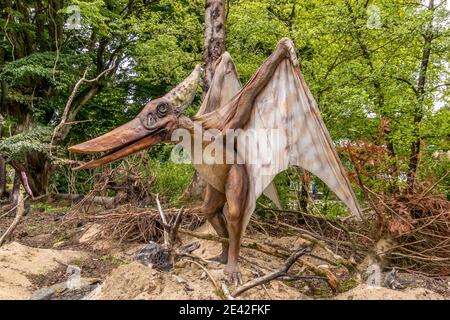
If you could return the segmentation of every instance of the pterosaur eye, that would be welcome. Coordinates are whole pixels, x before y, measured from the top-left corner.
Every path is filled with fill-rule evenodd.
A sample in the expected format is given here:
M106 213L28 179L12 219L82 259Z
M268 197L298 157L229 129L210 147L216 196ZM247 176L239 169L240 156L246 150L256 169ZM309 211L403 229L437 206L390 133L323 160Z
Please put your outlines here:
M168 107L166 103L161 103L157 105L157 107L156 111L158 117L161 118L166 116L168 112Z

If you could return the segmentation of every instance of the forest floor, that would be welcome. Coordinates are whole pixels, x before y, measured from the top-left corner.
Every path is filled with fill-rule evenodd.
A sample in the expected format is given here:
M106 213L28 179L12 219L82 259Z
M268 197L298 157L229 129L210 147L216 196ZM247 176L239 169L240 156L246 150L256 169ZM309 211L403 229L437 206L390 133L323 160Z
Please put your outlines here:
M146 244L142 243L121 243L101 238L98 225L84 222L62 223L68 208L66 204L60 203L52 208L35 206L16 229L9 243L0 248L0 299L29 299L34 292L34 298L70 299L78 299L90 292L89 299L224 299L222 284L227 283L223 271L223 266L215 263L206 264L206 271L196 263L185 260L178 261L170 272L162 272L145 266L134 261L134 256ZM346 268L330 265L321 260L305 255L299 259L313 265L322 270L330 270L336 277L340 284L338 289L334 292L326 282L320 279L294 281L275 281L253 288L238 297L245 299L424 299L450 299L449 279L433 279L418 275L400 273L399 279L405 281L406 289L396 290L379 287L370 287L351 276ZM285 264L285 259L277 258L249 248L242 248L240 266L245 282L278 270ZM253 240L295 250L304 244L306 240L293 236L285 236L273 237L254 231L247 236ZM182 243L198 241L201 247L192 253L203 258L209 258L219 253L221 245L217 242L195 239L188 236L182 236ZM66 272L70 264L80 268L82 286L88 290L84 293L70 294L63 285L71 275ZM333 261L335 256L316 246L313 251L316 256ZM0 232L4 232L14 217L6 217L0 220ZM196 231L200 233L213 233L208 225L203 225ZM291 271L295 273L303 273L302 267L295 264ZM232 293L235 287L228 283L226 287Z

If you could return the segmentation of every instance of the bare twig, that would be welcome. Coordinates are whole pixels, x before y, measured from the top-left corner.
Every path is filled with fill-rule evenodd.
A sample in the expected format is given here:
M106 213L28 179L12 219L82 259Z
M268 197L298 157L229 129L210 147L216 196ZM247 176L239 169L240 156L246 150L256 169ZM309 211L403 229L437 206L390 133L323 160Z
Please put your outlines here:
M255 279L240 287L236 289L237 290L230 295L235 298L254 287L265 284L271 281L281 277L289 277L288 271L298 259L306 253L311 250L311 247L305 247L307 248L302 248L298 250L289 257L286 262L284 266L280 270L270 274ZM301 279L297 275L296 279Z
M187 260L187 262L193 263L199 267L206 273L213 284L216 290L215 291L218 296L219 296L222 300L224 296L222 290L219 286L217 282L208 270L202 265L198 262L193 260Z
M83 83L93 83L97 82L105 75L111 71L115 69L116 65L117 58L115 57L111 64L111 66L103 71L99 74L98 74L96 78L92 79L86 79L87 74L89 69L89 65L85 69L83 75L76 83L66 103L60 123L56 126L53 132L50 143L49 150L50 156L52 153L52 147L55 139L63 127L71 123L67 121L71 110L73 102L78 91L80 87Z
M159 197L158 193L155 197L156 202L158 211L160 215L163 226L164 245L169 246L169 234L167 228L168 230L169 225L166 218L161 206L159 199Z
M24 197L22 191L19 191L19 195L17 207L16 215L12 223L2 236L0 238L0 246L2 246L6 240L8 236L12 233L20 222L20 221L23 216L25 211L24 204Z
M429 188L426 191L421 194L421 197L423 197L425 196L430 192L441 182L450 174L450 170L448 170L444 175Z
M245 237L241 245L242 248L247 248L255 250L275 257L284 259L289 258L290 252L286 249L258 243ZM306 266L308 270L321 277L326 277L330 288L334 291L338 288L338 281L335 275L330 271L321 269L306 261L294 261L302 266ZM219 237L211 234L201 234L191 231L183 229L180 229L179 232L194 237L205 240L213 241L223 243L227 243L228 239Z

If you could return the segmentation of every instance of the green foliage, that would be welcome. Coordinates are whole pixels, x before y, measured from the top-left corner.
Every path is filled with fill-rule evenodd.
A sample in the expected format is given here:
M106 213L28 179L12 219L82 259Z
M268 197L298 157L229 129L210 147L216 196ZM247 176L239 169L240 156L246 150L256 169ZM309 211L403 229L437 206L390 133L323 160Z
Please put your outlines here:
M72 5L79 7L80 11L80 15L82 19L81 24L90 26L96 28L99 32L101 34L105 36L109 36L111 29L109 25L110 20L109 16L115 15L112 10L107 10L105 5L105 1L99 0L89 1L77 0L73 0ZM66 8L62 10L62 11L68 14L73 14ZM121 2L125 4L125 1L116 1L117 3Z
M399 168L399 176L408 171L408 161L411 155L411 146L419 137L423 151L420 159L419 178L437 180L449 170L448 161L436 161L426 148L432 144L437 152L450 150L449 69L448 65L450 49L448 17L450 12L443 5L432 11L426 9L422 1L382 0L365 1L297 0L230 0L227 18L227 48L236 63L241 80L245 83L268 56L282 37L291 37L296 44L302 71L319 105L321 113L334 142L362 140L385 146L391 144L396 157L372 171L394 166ZM98 0L73 0L69 1L42 1L43 9L39 10L35 1L21 1L26 10L20 9L14 1L2 10L0 36L0 78L7 87L0 111L8 120L4 132L18 133L30 123L35 129L0 141L0 153L9 159L20 159L27 151L47 153L50 128L59 122L71 90L87 68L86 78L94 79L115 54L121 64L115 75L96 83L83 83L75 100L82 100L93 86L98 85L97 91L80 109L63 147L98 136L132 119L147 101L163 95L190 73L196 64L202 62L203 42L204 0L162 0L158 1ZM175 202L194 171L191 165L178 166L169 162L170 146L160 144L148 152L158 165L159 173L155 187L158 192L166 194L171 202ZM292 205L298 189L295 172L290 170L279 175L276 180L284 207ZM72 14L67 7L71 5L79 6L81 15L81 29L70 30L63 23ZM380 28L368 28L368 12L365 5L377 5L381 11ZM419 92L418 80L424 52L429 46L430 52L423 91ZM51 179L58 190L67 190L66 175L59 170ZM319 210L326 210L333 216L341 214L342 209L330 200ZM89 189L88 172L79 173L78 188L84 192ZM201 102L200 88L196 99L186 114L193 115ZM390 184L384 178L373 181L373 187L381 189ZM50 7L56 3L65 5L57 8L59 16L49 15ZM430 45L424 41L428 32L434 33ZM55 38L55 24L61 27L61 37ZM260 204L271 205L268 199L260 198ZM384 132L382 120L389 125ZM62 152L57 156L68 157L68 153ZM442 185L449 185L448 178Z
M68 90L69 87L75 79L74 75L69 72L64 72L60 69L54 69L55 52L37 52L25 57L5 64L0 75L0 79L6 81L11 87L24 86L32 87L38 81L47 81L57 90ZM67 70L73 68L72 64L77 61L77 57L72 54L64 54L59 57L59 65Z
M319 213L329 220L334 220L338 217L347 216L349 213L348 209L342 202L334 200L334 201L326 197L316 204L315 209L317 209L316 213Z
M165 162L156 162L157 168L157 175L154 186L155 192L160 194L164 196L167 202L173 205L179 204L181 199L180 198L184 189L188 184L193 175L194 171L195 171L192 165L188 164L175 164L170 161Z
M45 154L47 154L49 149L49 143L51 138L52 130L48 127L38 126L31 130L20 134L15 135L6 139L0 140L0 153L7 161L14 160L20 160L24 158L26 153L31 152L35 152Z
M334 139L366 139L374 141L378 132L381 115L388 119L391 127L390 138L399 154L408 155L411 142L419 133L414 122L418 101L413 90L399 78L405 79L415 84L414 74L418 72L423 48L423 32L431 18L430 13L418 4L405 5L402 1L372 1L370 5L377 5L381 10L381 28L373 29L367 27L367 10L361 3L354 1L337 3L333 1L264 1L233 1L228 20L228 48L236 62L242 78L246 81L273 49L279 39L284 36L290 37L296 42L303 72L319 104L326 123ZM423 130L430 118L438 121L436 128L445 128L446 117L433 117L433 108L443 103L448 106L448 91L435 89L449 74L447 61L449 41L448 23L442 22L449 18L442 6L436 11L434 19L438 37L432 45L432 60L429 66L426 98L421 109L425 113ZM441 140L445 135L442 131L439 135ZM381 96L384 104L378 104Z
M129 19L138 40L134 49L129 51L130 56L136 64L134 70L136 74L135 81L138 87L137 96L144 95L145 99L158 97L163 95L187 76L192 70L196 64L202 62L202 48L203 38L202 31L203 9L204 5L202 0L188 1L163 0L151 7L142 7L142 14Z
M67 209L67 207L53 207L52 205L45 203L37 203L30 206L34 209L36 209L42 211L46 213L65 212Z

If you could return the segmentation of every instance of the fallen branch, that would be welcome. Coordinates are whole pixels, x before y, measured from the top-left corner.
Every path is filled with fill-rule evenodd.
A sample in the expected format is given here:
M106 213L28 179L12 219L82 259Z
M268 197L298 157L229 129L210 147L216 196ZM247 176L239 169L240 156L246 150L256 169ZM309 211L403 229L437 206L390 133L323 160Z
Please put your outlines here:
M225 283L222 283L222 292L223 292L225 297L229 300L234 300L234 299L231 295L227 286Z
M23 194L20 190L19 195L17 207L16 215L12 223L2 236L0 239L0 246L2 246L6 240L8 236L12 233L20 222L21 218L24 216L25 210L24 202L25 202Z
M0 216L0 218L2 218L6 216L15 210L18 206L18 204L15 205L5 213Z
M109 208L111 209L115 207L116 205L116 197L104 196L93 196L89 198L89 201L94 204L104 206L105 208ZM59 193L57 194L51 194L51 197L55 199L62 200L70 201L79 202L86 198L86 196L82 194L69 194Z
M245 238L241 245L242 248L247 248L251 249L276 257L285 259L290 257L290 253L288 250L284 250L280 248L274 248L270 246L261 244L256 242L250 242ZM322 277L326 277L329 285L332 290L336 291L339 285L339 283L336 277L330 270L324 269L319 268L310 263L306 261L296 261L294 262L302 266L306 266L309 271L313 272L317 276ZM183 229L179 229L179 232L184 234L200 239L222 243L228 243L228 239L219 237L211 234L201 234L191 231Z
M163 231L164 245L167 247L169 247L169 235L168 231L169 225L166 218L161 206L159 199L159 195L157 194L155 197L156 202L158 211L160 215L162 223L163 223Z
M216 294L222 299L224 298L224 294L222 289L218 284L214 278L206 268L198 262L193 260L187 260L187 262L192 263L196 265L202 269L210 279L214 286L216 290Z
M334 265L341 265L348 269L349 271L353 271L355 268L355 264L353 263L349 260L345 259L341 256L335 254L331 249L327 247L325 241L321 238L310 233L311 234L306 235L302 235L301 238L311 242L317 245L326 251L336 259L336 262L326 261ZM295 227L285 223L280 222L279 224L297 231L301 232L308 231L303 229ZM323 260L324 259L320 257L316 257L318 258Z
M236 289L237 290L230 295L235 298L252 288L265 284L273 280L280 278L292 280L298 280L308 278L308 279L312 277L310 276L289 275L288 271L300 257L307 253L311 251L311 247L305 247L307 248L302 248L298 250L289 257L284 266L280 270L275 272L253 280L242 286ZM318 278L325 279L324 277L313 277Z
M79 79L74 86L70 95L65 105L62 117L60 122L55 128L52 135L50 143L49 150L50 155L52 155L52 150L55 138L57 138L61 131L64 126L68 125L73 121L68 121L73 102L80 87L84 83L92 83L99 82L103 76L112 71L116 68L116 64L117 58L115 57L112 62L110 66L99 74L98 74L96 78L91 79L87 79L87 74L89 70L89 64L85 69L82 78Z

